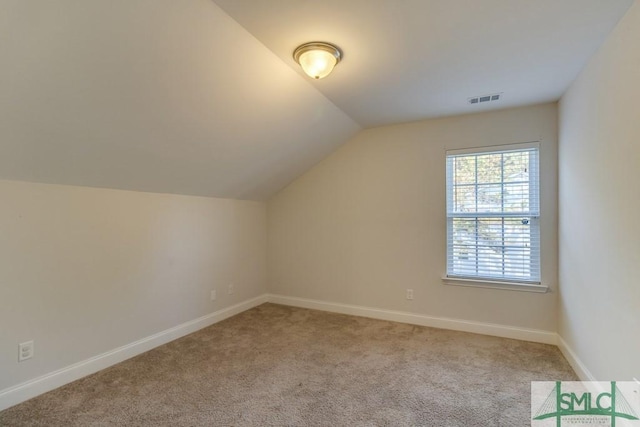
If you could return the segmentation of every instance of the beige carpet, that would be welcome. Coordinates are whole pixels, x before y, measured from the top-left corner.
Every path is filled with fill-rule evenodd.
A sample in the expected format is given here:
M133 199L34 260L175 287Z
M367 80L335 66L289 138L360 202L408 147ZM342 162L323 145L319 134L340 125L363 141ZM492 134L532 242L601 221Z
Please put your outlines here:
M288 307L271 304L266 304L14 407L0 413L0 426L397 426L530 426L530 380L576 380L575 375L557 348L553 346Z

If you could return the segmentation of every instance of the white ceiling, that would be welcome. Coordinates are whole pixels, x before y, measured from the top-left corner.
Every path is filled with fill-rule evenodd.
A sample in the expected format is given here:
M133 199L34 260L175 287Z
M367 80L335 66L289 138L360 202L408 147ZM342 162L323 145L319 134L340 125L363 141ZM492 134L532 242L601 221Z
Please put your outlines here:
M0 9L0 178L17 180L244 199L265 200L329 154L363 127L556 100L634 0L215 0L1 0ZM313 39L335 42L344 50L345 59L328 78L316 82L305 77L290 57L296 45ZM504 91L504 101L474 108L466 104L466 97Z
M264 200L297 177L357 132L360 127L209 0L1 0L0 11L0 178L40 182L231 198Z
M328 78L313 83L327 97L363 127L369 127L428 118L553 101L558 99L633 2L628 0L270 0L213 0L290 66L300 72L290 55L297 45L316 40L334 42L344 51L344 60ZM468 97L503 92L503 101L473 106L467 103Z

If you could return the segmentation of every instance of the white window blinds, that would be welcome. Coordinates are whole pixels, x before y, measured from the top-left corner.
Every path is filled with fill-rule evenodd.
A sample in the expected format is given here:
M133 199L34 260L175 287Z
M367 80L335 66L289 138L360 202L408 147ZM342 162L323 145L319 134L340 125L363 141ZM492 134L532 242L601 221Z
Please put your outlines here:
M540 283L540 240L539 165L537 144L516 145L518 146L498 147L494 150L488 148L481 151L447 151L447 277L495 280Z

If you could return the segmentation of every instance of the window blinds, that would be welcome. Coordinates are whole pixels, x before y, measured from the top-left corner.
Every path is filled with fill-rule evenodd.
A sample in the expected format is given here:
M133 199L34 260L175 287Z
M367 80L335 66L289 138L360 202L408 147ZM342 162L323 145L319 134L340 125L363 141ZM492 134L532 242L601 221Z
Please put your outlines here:
M451 277L540 283L540 234L539 169L538 148L529 144L526 148L497 150L477 152L447 152L447 275Z

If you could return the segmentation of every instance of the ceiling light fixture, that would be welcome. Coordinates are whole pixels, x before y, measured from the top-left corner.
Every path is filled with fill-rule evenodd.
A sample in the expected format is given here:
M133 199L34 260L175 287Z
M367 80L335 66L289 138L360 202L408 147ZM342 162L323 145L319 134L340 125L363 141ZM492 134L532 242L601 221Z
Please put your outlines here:
M342 58L342 53L338 47L332 44L324 42L309 42L297 47L293 53L293 58L302 68L306 74L315 79L320 79L325 77L330 74L334 67L339 63Z

